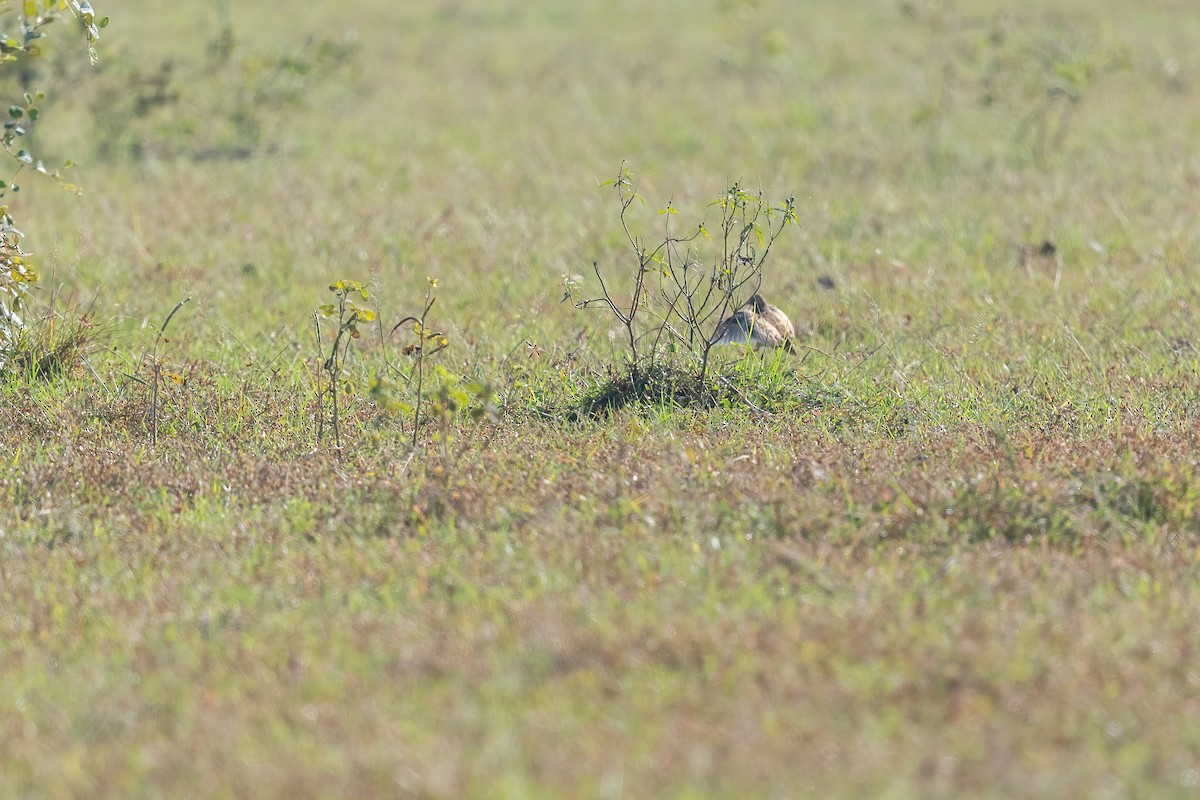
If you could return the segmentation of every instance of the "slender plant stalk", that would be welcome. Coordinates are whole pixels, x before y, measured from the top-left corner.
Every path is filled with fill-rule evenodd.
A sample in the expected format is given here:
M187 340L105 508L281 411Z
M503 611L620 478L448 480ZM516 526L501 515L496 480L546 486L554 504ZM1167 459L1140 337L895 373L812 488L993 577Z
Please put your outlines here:
M187 303L192 299L188 297L178 302L165 319L157 335L152 352L152 357L154 376L152 388L151 417L151 440L152 446L156 446L158 437L158 403L159 385L161 378L161 364L158 349L167 328L175 315Z
M324 420L324 389L321 384L320 373L317 373L317 404L316 408L318 425L316 441L318 448L323 438ZM321 350L321 332L318 312L314 312L313 318L314 322L315 341L317 350L318 361L320 361L323 354Z

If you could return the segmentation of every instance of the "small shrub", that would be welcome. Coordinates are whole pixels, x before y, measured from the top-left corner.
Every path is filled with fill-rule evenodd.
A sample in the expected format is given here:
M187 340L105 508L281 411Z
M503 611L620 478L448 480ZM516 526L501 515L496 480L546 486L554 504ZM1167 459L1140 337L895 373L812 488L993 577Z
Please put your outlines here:
M762 192L748 192L739 181L725 190L709 205L719 216L712 234L705 219L683 233L675 221L679 212L670 201L657 213L662 225L661 233L648 235L637 231L631 210L635 204L646 206L631 173L623 163L617 177L601 185L613 188L617 197L619 221L628 247L626 267L611 269L592 264L600 295L586 299L580 290L581 277L563 275L564 301L570 300L576 309L599 309L606 312L624 329L630 385L637 386L666 359L675 367L694 371L697 384L705 382L711 348L710 335L717 322L760 288L773 246L789 225L799 225L792 197L772 206Z

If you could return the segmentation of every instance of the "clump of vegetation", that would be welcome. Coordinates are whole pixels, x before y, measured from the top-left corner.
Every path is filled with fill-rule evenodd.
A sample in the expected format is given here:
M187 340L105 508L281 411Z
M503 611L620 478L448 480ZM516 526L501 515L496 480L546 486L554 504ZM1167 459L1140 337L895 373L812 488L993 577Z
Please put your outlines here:
M570 301L576 309L600 309L624 329L622 339L627 347L625 370L605 392L630 398L679 396L681 373L690 372L694 386L683 391L681 397L704 390L713 343L710 336L718 321L759 290L775 243L790 226L799 225L793 197L772 206L762 191L750 192L739 182L730 186L709 205L720 215L711 233L705 219L681 232L675 218L679 213L671 201L657 212L663 229L660 234L647 234L638 229L630 211L636 206L645 207L645 199L638 193L633 175L624 163L617 176L601 185L615 189L619 220L628 248L625 265L606 269L597 262L592 265L601 296L584 297L579 276L563 275L564 301Z
M385 335L382 320L376 311L359 304L372 298L369 290L358 280L339 280L328 286L336 301L320 306L314 315L314 329L321 370L317 383L317 445L324 439L327 418L338 450L342 447L341 424L346 399L359 395L364 387L377 408L386 416L399 418L402 431L405 427L412 455L422 442L422 432L431 420L434 425L433 440L439 444L444 459L450 457L446 449L453 435L451 422L462 412L478 418L490 412L491 389L485 382L465 380L433 360L451 345L447 335L433 326L431 313L436 303L439 280L428 277L420 312L400 318ZM348 370L351 355L363 353L354 347L363 337L364 327L373 323L379 332L379 361L361 356L357 370ZM401 347L399 361L389 357L389 344L393 335L407 330L409 342ZM331 332L322 326L322 320L332 321Z
M697 381L694 373L681 369L670 364L656 363L637 371L619 371L610 367L606 379L600 382L578 402L578 412L593 416L604 416L631 405L667 406L680 409L711 408L718 404L718 395L713 386Z
M10 337L0 349L0 372L18 376L25 380L54 380L70 374L100 342L109 332L108 326L96 320L95 299L81 306L71 301L61 303L55 297L40 305L37 318L22 318L10 330Z

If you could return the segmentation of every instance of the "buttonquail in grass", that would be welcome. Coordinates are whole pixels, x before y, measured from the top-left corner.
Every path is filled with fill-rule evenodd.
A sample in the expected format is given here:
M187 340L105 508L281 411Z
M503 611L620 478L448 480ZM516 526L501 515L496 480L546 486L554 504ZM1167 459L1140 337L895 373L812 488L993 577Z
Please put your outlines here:
M711 345L734 344L749 344L756 350L772 348L781 348L790 353L795 353L792 343L795 333L793 324L779 308L769 304L758 294L754 294L747 303L719 323L710 341Z

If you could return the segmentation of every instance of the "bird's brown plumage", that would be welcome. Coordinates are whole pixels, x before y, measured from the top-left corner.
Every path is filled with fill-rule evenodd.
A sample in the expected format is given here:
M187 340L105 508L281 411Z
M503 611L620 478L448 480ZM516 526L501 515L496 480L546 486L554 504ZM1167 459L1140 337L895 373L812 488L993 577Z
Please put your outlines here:
M796 333L793 324L780 309L766 302L759 294L755 294L740 308L719 323L710 341L712 345L729 344L749 344L756 350L781 347L789 353L794 352L792 341Z

